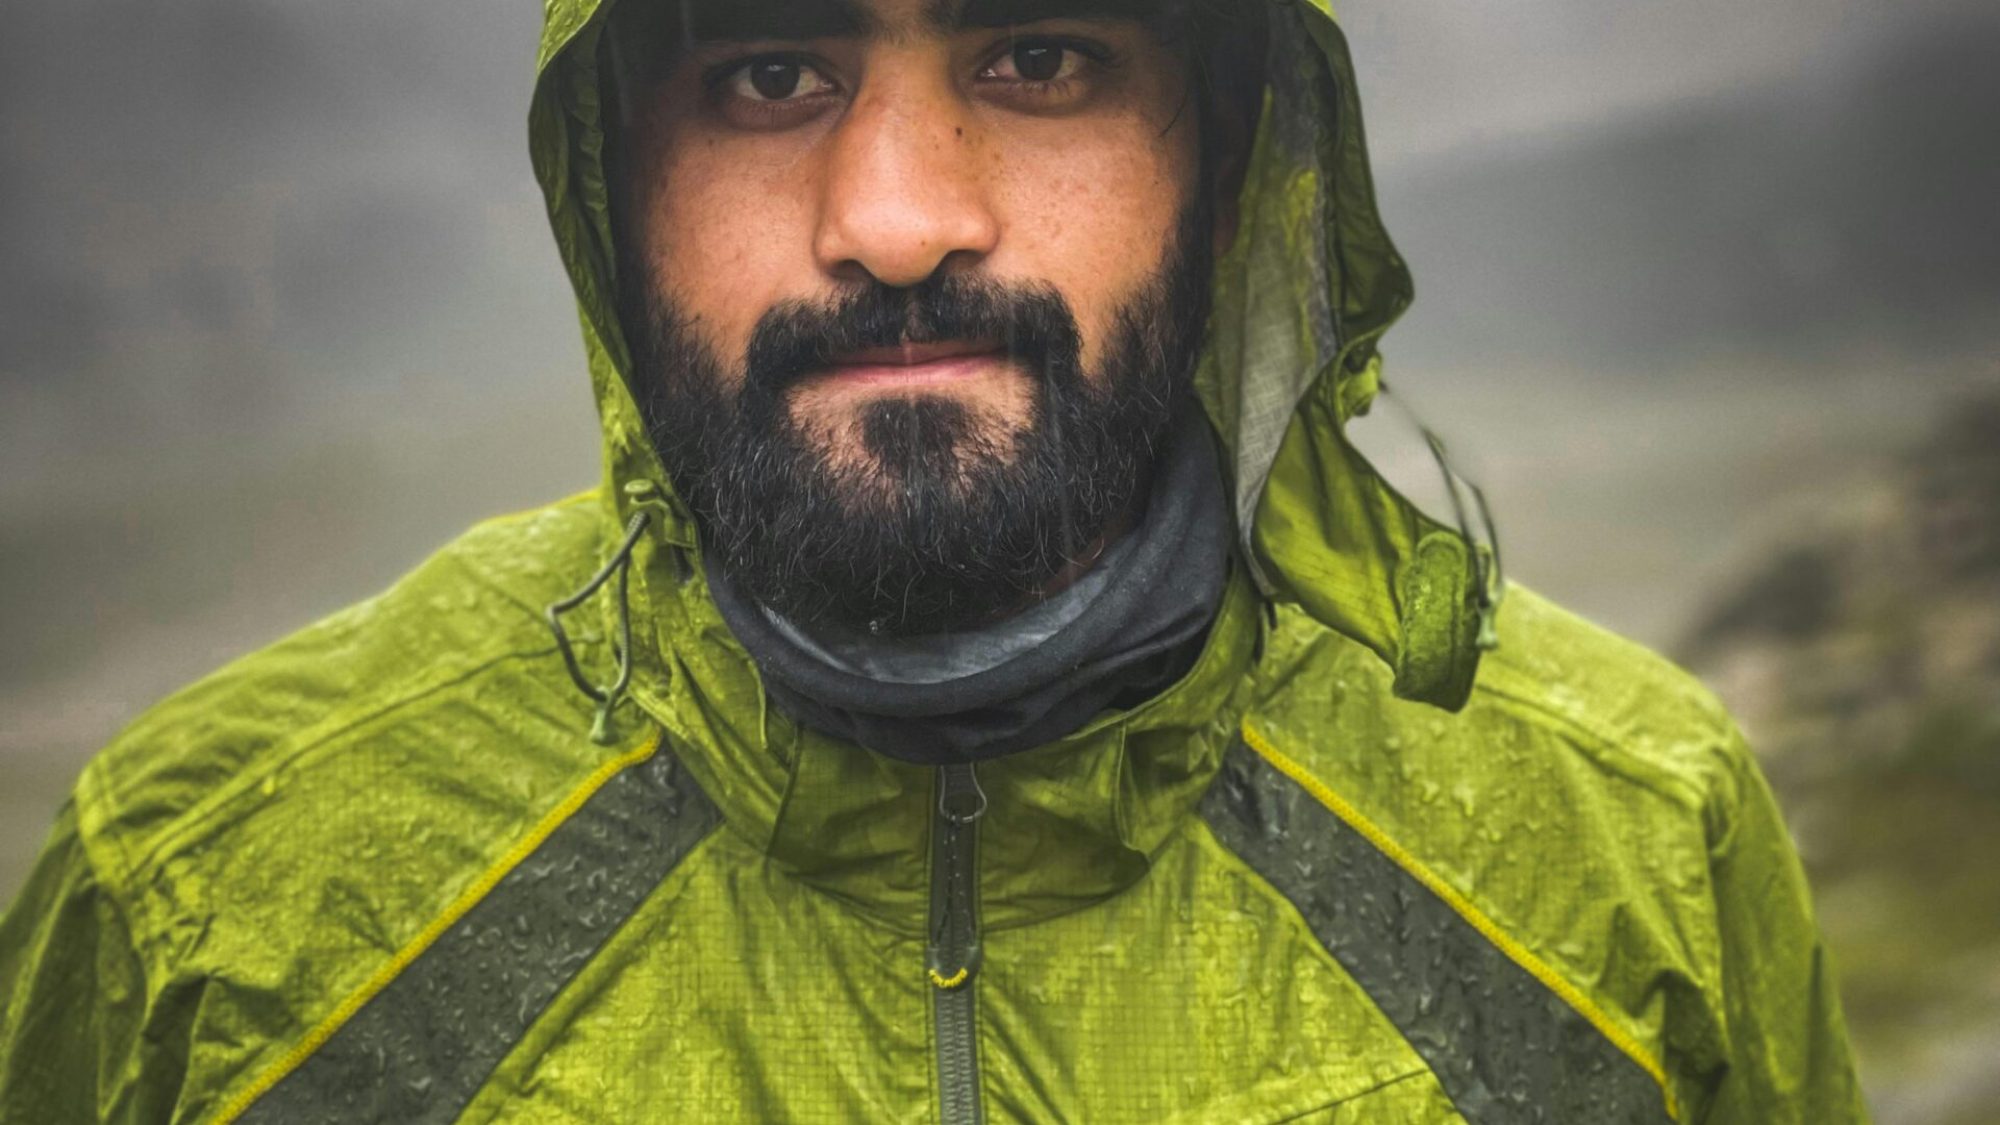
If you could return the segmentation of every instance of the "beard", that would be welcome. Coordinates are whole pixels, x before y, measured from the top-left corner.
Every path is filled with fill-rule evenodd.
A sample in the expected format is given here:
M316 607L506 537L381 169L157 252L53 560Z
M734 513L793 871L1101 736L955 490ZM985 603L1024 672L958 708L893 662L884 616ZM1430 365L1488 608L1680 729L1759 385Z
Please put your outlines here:
M712 561L738 592L793 621L897 637L955 631L1003 616L1032 601L1137 508L1173 416L1189 395L1208 313L1211 263L1207 200L1185 207L1159 270L1118 307L1096 370L1081 369L1082 336L1067 301L1054 287L940 273L913 288L895 289L873 283L825 303L786 302L766 311L753 331L733 393L721 360L654 285L632 324L638 405L671 481L692 511ZM888 394L855 410L846 451L836 448L843 421L795 418L789 393L842 355L866 348L980 339L1002 341L1014 370L1033 381L1029 416L1010 425L942 394Z

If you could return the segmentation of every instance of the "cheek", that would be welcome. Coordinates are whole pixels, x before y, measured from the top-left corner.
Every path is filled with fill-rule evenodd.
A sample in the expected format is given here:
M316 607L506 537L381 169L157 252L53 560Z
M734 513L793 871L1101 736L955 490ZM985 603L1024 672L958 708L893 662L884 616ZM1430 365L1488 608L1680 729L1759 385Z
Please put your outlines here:
M648 210L646 238L653 280L728 358L733 375L758 318L780 300L801 295L801 278L811 278L811 201L802 177L785 175L782 166L731 151L732 146L698 141L674 147L676 155L660 161Z
M995 205L1003 212L1007 237L993 264L996 274L1046 279L1064 293L1075 311L1085 338L1085 365L1092 369L1118 309L1154 277L1163 265L1181 213L1196 189L1197 161L1181 127L1162 137L1157 126L1135 123L1131 128L1102 130L1064 144L1031 144L1025 137L1004 145L995 162Z

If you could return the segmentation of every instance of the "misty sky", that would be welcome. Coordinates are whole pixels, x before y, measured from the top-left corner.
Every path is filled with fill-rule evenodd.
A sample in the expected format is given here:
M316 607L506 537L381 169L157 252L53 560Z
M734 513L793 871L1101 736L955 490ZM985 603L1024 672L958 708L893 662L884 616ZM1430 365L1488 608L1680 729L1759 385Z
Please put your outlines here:
M1783 79L1815 65L1830 65L1857 41L1962 6L1957 0L1634 0L1622 3L1564 0L1336 3L1355 46L1376 155L1383 160L1554 127L1585 125L1665 103Z

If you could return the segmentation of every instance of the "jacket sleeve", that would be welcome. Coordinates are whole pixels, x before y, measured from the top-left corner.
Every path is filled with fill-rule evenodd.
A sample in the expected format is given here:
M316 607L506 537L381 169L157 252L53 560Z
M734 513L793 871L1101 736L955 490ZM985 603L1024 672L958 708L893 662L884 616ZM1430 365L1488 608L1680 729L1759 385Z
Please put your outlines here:
M1740 736L1733 737L1709 812L1711 872L1721 944L1728 1063L1704 1121L1718 1125L1843 1124L1868 1121L1853 1062L1833 971L1817 927L1800 861L1767 782Z
M144 972L122 909L99 879L83 845L73 804L65 804L26 884L0 924L0 1121L64 1124L105 1120L138 1120L174 1103L172 1090L163 1099L143 1097L127 1080L146 1006Z

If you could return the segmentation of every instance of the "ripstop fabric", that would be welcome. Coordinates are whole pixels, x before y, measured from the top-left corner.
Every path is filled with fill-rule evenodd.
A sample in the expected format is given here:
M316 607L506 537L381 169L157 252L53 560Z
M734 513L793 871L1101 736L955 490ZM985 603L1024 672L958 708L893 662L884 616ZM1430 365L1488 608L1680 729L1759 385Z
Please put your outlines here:
M1375 210L1352 68L1341 32L1322 2L1273 2L1266 96L1235 245L1217 266L1216 311L1198 390L1221 447L1240 538L1222 606L1195 667L1161 695L1046 744L953 774L877 756L785 720L708 596L695 529L642 433L615 311L600 109L605 0L549 0L531 116L532 161L578 301L604 440L604 480L586 495L476 527L384 593L231 665L151 709L85 768L25 889L0 924L0 1121L317 1121L1846 1122L1864 1119L1834 986L1793 849L1756 765L1722 709L1681 671L1515 587L1495 616L1490 552L1405 502L1347 440L1380 385L1379 340L1413 292ZM618 576L567 620L580 669L597 684L629 679L604 716L571 679L543 614L619 554Z

